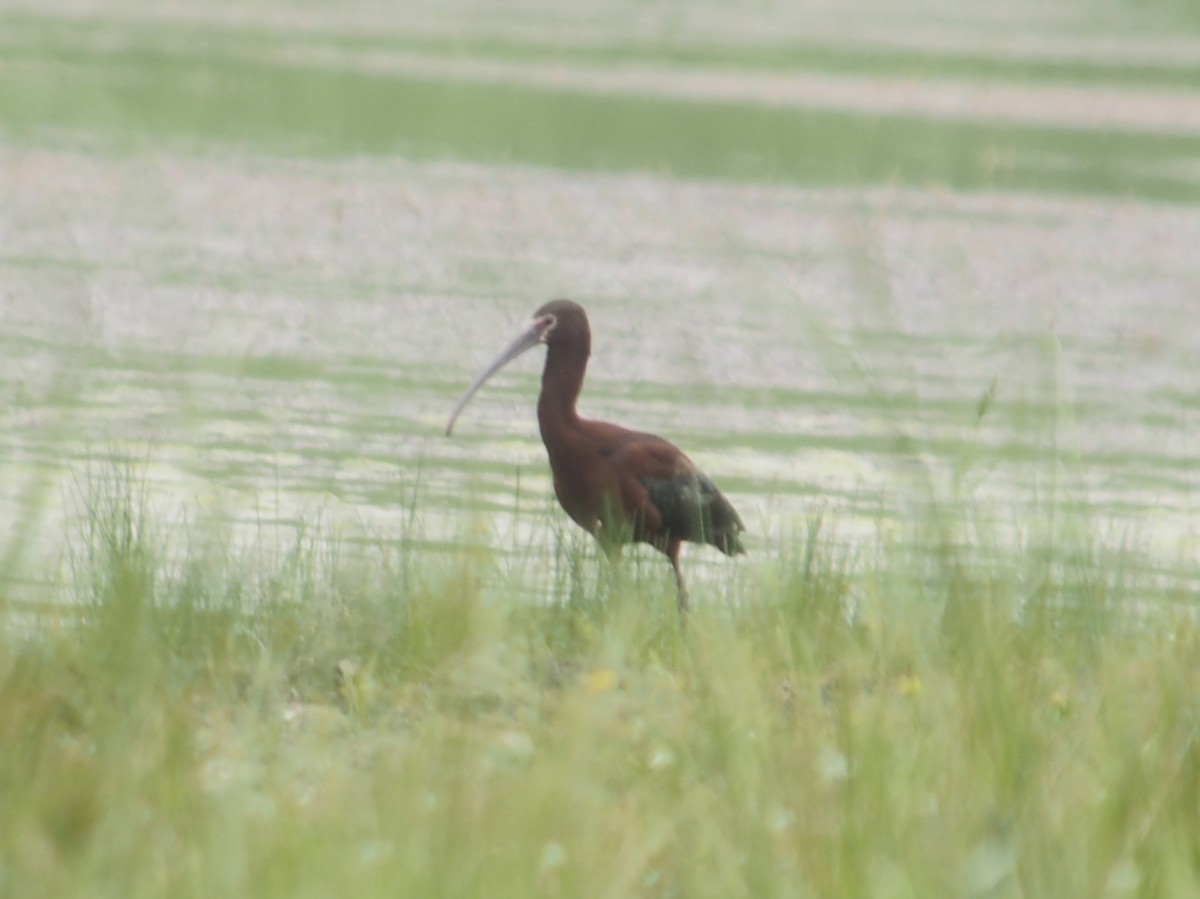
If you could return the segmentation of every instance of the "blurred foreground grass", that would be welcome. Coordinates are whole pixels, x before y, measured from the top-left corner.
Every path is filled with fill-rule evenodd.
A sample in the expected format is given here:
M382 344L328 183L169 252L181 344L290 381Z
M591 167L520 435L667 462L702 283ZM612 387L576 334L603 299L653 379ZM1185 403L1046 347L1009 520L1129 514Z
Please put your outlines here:
M667 581L602 570L584 543L566 543L553 564L559 603L520 602L526 571L501 571L483 548L466 543L454 562L430 561L416 546L380 544L375 561L350 563L309 534L284 551L245 555L195 530L174 556L137 480L121 469L84 481L88 513L69 550L74 607L3 628L0 669L0 894L16 896L564 896L1191 896L1200 882L1200 633L1190 604L1165 601L1109 548L1084 535L1018 560L1016 577L925 524L913 538L839 549L814 517L803 534L733 570L680 631Z

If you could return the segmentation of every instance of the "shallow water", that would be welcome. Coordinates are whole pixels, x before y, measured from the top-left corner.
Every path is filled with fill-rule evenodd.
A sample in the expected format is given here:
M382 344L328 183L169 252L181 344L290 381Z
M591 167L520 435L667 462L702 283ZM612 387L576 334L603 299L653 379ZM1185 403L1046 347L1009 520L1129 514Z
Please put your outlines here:
M1049 127L1062 84L1028 84L1029 65L1061 62L1039 50L1037 22L1015 29L1033 48L1011 73L1031 113L997 121L978 110L880 110L868 82L889 59L862 62L853 84L876 106L811 104L801 89L810 76L774 64L772 82L799 87L784 107L755 101L754 46L679 43L654 64L715 73L737 89L717 98L677 96L587 80L620 27L590 21L573 32L594 58L574 69L528 31L494 22L492 59L519 79L479 75L481 48L462 58L416 29L375 36L376 50L405 71L380 71L377 56L338 49L331 30L281 28L270 15L231 25L224 5L211 5L191 55L171 49L196 29L132 13L122 19L22 16L7 41L21 49L0 72L0 382L6 395L0 546L29 543L28 577L55 572L61 526L87 459L132 455L160 503L231 523L243 535L321 515L355 532L449 543L474 519L501 553L549 547L554 538L549 482L533 414L539 361L533 352L478 395L450 440L441 433L457 395L545 298L568 294L588 307L595 337L583 412L665 435L686 449L732 498L761 547L825 508L844 535L875 532L930 502L979 499L981 540L1014 538L1053 505L1083 509L1136 539L1154 565L1190 563L1195 547L1191 421L1200 402L1195 356L1200 296L1200 137L1188 120L1197 111L1174 57L1125 59L1139 38L1111 45L1088 33L1060 45L1104 75L1091 89L1075 70L1071 90L1144 91L1183 111L1164 129L1145 116ZM919 105L962 82L965 56L994 67L995 52L965 47L905 52L930 63ZM996 399L981 421L977 404L994 381ZM692 553L698 576L720 556ZM414 80L410 66L433 55L437 63ZM827 38L844 55L859 44Z

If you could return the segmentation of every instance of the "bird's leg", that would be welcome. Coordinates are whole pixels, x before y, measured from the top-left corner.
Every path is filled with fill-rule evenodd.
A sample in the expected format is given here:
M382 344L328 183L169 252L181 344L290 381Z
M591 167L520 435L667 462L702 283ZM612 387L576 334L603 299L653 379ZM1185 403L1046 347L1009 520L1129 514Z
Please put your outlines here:
M689 612L688 595L679 564L679 555L682 543L677 540L671 540L667 548L667 555L672 565L677 585L677 604L680 617L685 620Z
M603 574L602 581L605 595L610 597L614 592L620 573L620 564L623 546L612 538L611 529L605 527L604 522L600 519L596 519L592 528L592 532L607 562L602 568Z
M605 596L609 599L620 593L620 588L623 583L623 573L621 565L622 555L622 546L615 544L603 545L604 553L607 563L604 567Z

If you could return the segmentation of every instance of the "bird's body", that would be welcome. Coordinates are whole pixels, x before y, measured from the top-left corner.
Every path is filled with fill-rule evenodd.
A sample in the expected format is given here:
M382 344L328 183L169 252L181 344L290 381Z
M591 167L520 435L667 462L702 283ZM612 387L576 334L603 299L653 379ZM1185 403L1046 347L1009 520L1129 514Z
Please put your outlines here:
M459 412L488 377L521 352L541 342L548 347L537 410L541 436L547 449L557 498L566 512L575 522L595 536L610 555L629 542L646 542L667 555L677 578L680 612L686 612L687 596L678 561L681 542L709 543L728 555L745 552L737 535L745 528L731 504L682 451L661 437L579 417L576 407L590 353L590 328L584 309L570 300L556 300L542 306L534 315L534 324L498 358L470 388L450 419L449 433Z

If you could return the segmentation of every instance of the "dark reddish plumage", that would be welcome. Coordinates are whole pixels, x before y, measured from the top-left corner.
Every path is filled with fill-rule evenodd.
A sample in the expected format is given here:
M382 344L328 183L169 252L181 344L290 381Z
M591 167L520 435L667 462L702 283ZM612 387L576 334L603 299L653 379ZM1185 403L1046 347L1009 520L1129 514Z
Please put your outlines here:
M549 455L556 495L570 518L594 535L611 555L625 542L647 542L668 556L676 576L680 611L686 612L687 596L678 561L682 541L709 543L728 555L744 552L738 535L745 527L730 503L682 451L657 435L632 431L613 424L581 418L575 410L590 353L590 329L585 311L573 301L561 299L547 303L535 312L533 323L472 385L452 415L447 430L449 434L460 411L488 377L513 358L539 343L546 343L547 353L537 410L541 434Z

